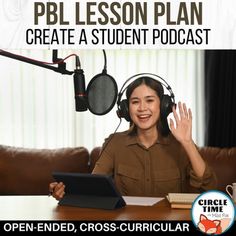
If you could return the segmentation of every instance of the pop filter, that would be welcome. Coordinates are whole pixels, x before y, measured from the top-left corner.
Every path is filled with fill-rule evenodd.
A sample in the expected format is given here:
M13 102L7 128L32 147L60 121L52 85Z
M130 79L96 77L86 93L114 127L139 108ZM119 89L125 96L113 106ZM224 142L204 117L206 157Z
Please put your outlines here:
M105 62L103 72L93 77L90 81L87 87L87 105L90 112L96 115L103 115L107 113L112 109L116 102L118 91L117 85L115 79L111 76L107 74L107 70L106 69L107 63L105 50L103 50L104 58Z
M92 78L87 87L87 102L88 108L93 114L98 115L103 115L107 113L112 109L116 102L118 92L117 85L113 77L109 75L104 71L100 74L99 74Z

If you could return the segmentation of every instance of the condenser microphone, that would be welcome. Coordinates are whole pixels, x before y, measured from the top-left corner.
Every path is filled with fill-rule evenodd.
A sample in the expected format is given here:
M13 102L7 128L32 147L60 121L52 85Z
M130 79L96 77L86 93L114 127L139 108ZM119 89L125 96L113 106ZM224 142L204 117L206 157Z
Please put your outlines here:
M85 87L85 80L84 73L82 69L75 69L74 74L74 85L75 103L75 107L76 111L86 111L87 109L87 97Z

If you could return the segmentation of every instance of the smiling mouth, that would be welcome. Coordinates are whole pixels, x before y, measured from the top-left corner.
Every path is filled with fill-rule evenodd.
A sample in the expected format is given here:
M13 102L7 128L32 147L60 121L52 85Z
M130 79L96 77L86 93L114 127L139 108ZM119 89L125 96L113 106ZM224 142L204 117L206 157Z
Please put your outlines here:
M148 120L151 116L152 115L139 115L137 116L140 121L144 121Z

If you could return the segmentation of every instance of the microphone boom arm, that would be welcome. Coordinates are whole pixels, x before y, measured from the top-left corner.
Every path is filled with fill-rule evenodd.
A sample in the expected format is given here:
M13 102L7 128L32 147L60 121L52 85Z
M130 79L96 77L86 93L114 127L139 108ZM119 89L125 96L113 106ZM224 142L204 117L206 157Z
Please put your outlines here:
M0 55L8 57L14 59L31 64L48 69L52 70L59 73L64 74L72 75L74 72L75 71L70 71L66 70L66 64L65 62L58 64L58 67L51 66L41 62L35 61L25 57L8 52L4 51L5 50L0 50Z

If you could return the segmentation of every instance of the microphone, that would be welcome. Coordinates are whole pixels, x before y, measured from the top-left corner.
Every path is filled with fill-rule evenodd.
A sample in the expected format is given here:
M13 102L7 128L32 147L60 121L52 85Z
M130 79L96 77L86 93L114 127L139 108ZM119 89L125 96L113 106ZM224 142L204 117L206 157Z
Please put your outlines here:
M74 71L74 83L75 103L76 111L86 111L87 109L94 114L99 115L103 115L109 112L113 107L116 101L117 95L117 85L115 79L111 76L107 74L106 67L106 57L105 50L103 50L105 62L103 72L93 77L90 81L86 89L84 72L81 68L80 59L79 61L79 56L76 55L76 67Z
M74 87L75 101L75 105L76 111L86 111L87 109L87 98L85 88L85 80L84 73L82 69L75 69L73 79L74 77Z

